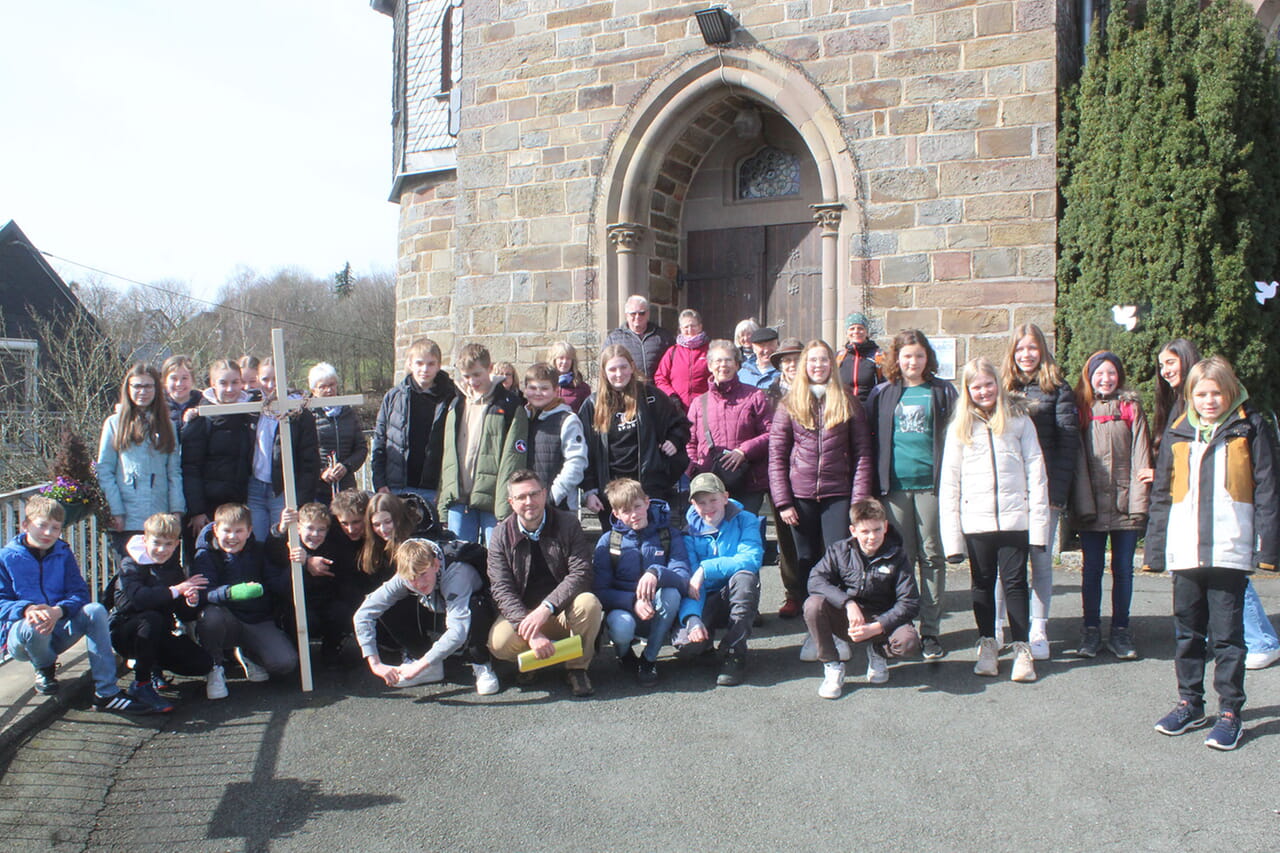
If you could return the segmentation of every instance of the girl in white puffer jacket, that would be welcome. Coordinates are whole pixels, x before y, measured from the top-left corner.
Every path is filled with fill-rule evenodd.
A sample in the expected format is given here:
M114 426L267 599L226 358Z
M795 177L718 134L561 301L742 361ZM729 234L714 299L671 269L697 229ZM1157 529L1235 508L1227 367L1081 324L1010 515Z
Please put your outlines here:
M975 674L989 676L998 675L998 645L995 639L995 585L998 579L1003 587L1014 647L1013 680L1030 682L1036 678L1029 642L1029 612L1027 565L1030 547L1044 548L1048 542L1049 514L1047 475L1035 427L1021 398L1011 399L1002 388L996 368L985 357L968 361L962 372L963 399L947 433L941 473L939 499L943 543L950 562L957 563L969 556L974 614L980 636Z

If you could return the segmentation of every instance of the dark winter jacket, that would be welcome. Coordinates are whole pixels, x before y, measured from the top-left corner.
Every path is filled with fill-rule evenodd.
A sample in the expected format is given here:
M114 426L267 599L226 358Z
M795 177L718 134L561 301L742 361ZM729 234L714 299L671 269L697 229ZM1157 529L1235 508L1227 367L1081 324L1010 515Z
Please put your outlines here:
M256 438L256 415L245 413L195 417L182 431L182 481L187 511L192 516L211 515L218 506L227 503L246 503Z
M288 567L283 563L270 557L267 546L251 535L240 552L230 555L217 546L212 523L205 526L197 538L191 571L192 575L204 575L209 585L201 592L201 604L211 604L225 607L240 620L249 623L261 623L273 619L276 602L291 599L291 582ZM262 597L245 601L231 601L230 587L237 584L258 582L265 588Z
M456 386L444 371L440 371L427 391L417 391L411 376L407 375L385 395L380 407L375 428L370 459L373 484L375 491L386 487L396 492L410 484L408 471L411 403L410 393L430 394L435 404L421 480L422 488L438 489L444 446L444 423L449 403L458 393Z
M843 610L850 599L859 605L866 617L881 623L886 637L902 625L911 623L919 612L919 597L912 561L905 552L900 534L890 526L879 551L869 558L863 554L855 538L844 539L831 545L810 573L807 591L812 595L820 595L832 606Z
M656 499L650 501L647 526L638 532L615 518L610 531L603 533L596 544L593 559L594 591L606 611L620 609L630 611L636 603L636 587L643 575L649 573L657 577L659 588L675 588L683 595L687 594L691 570L682 532L672 527L668 504ZM610 548L614 533L620 534L619 553L615 556ZM663 528L668 531L669 548L663 549Z
M710 455L711 445L730 450L742 450L751 469L743 492L764 492L768 487L768 465L770 428L773 416L772 409L763 391L750 387L734 377L724 384L713 383L706 393L695 398L689 410L691 425L688 447L690 476L710 471L715 461ZM708 444L707 433L709 425L712 441Z
M291 431L296 493L295 505L300 506L312 496L312 484L319 482L320 462L315 416L311 410L303 408L287 420ZM272 486L275 496L284 492L281 434L277 428L272 453Z
M646 379L652 380L660 360L667 350L676 344L675 335L650 321L642 335L635 334L625 324L610 331L605 341L605 346L617 344L626 347L632 356L637 370L641 371Z
M180 618L185 621L196 618L198 611L188 605L181 596L175 597L170 589L186 580L181 566L179 553L176 549L166 563L158 564L151 561L145 550L145 536L137 535L130 538L126 546L126 557L122 560L115 588L111 619L113 626L146 611L155 611Z
M1029 414L1034 424L1045 461L1048 476L1050 505L1059 508L1066 508L1070 495L1070 489L1080 448L1078 412L1073 390L1064 382L1046 392L1035 380L1025 384L1018 383L1018 389L1027 399L1030 405Z
M889 494L891 477L894 411L901 399L904 387L901 383L885 381L874 388L867 401L867 412L876 458L876 493L880 495ZM957 389L949 382L935 377L928 382L932 390L933 448L934 490L937 491L940 478L946 431L958 397Z
M165 400L169 411L170 419L174 428L175 435L180 441L184 423L184 415L189 409L200 406L204 400L200 391L192 389L187 396L186 400L180 402L172 399L166 393Z
M11 625L23 620L26 608L37 604L61 607L65 618L77 615L90 600L90 592L68 543L58 539L43 556L39 556L28 547L26 533L19 533L0 552L0 647L6 643Z
M313 408L320 461L320 472L330 465L329 454L333 455L333 461L344 465L348 472L339 482L339 490L353 489L356 485L355 473L365 462L368 452L368 448L362 431L358 414L352 407L342 406L331 416L325 408ZM332 496L332 487L316 475L315 499L327 504Z
M882 381L882 377L878 359L882 357L882 351L875 341L869 339L857 345L847 343L838 356L839 374L842 381L851 388L860 401L865 403L873 388Z
M533 541L521 532L519 518L512 514L498 524L489 543L487 570L493 601L502 617L517 625L541 602L526 600L526 590L532 563L532 548L540 548L557 586L544 600L552 605L559 614L580 594L591 592L593 579L591 546L574 514L547 506L545 522L537 542Z
M1081 448L1072 485L1071 517L1076 529L1086 531L1141 530L1146 526L1151 485L1140 479L1140 472L1152 467L1150 436L1138 396L1130 391L1121 391L1117 396L1096 399L1090 412L1082 413Z
M866 414L862 406L845 386L833 382L828 384L829 393L838 390L849 395L852 403L852 417L835 427L827 428L822 425L825 409L825 400L816 408L815 429L806 428L781 405L774 414L770 432L768 473L771 499L779 511L793 506L796 499L817 500L847 496L854 501L871 495L873 453Z
M688 466L689 421L673 402L655 386L645 383L642 388L637 406L639 453L639 480L650 497L670 495L676 483ZM593 394L584 404L579 414L585 432L588 448L588 466L581 485L584 495L593 491L602 492L606 484L616 476L610 469L609 441L608 432L596 432L594 420L597 395ZM667 457L659 448L663 441L671 441L677 449L676 455Z

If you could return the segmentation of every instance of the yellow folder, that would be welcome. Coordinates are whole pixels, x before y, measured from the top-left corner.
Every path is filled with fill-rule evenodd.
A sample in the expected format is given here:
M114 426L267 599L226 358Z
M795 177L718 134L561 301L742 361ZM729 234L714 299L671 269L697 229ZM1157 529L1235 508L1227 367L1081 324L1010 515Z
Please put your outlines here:
M581 657L583 653L582 640L580 635L571 635L570 637L554 642L555 653L546 659L538 659L532 650L521 653L518 657L518 667L521 672L531 671Z

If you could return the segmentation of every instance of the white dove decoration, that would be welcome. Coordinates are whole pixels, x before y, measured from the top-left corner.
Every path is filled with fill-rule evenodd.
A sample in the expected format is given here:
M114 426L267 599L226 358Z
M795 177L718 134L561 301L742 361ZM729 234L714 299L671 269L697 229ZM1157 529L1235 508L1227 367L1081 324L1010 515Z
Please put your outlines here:
M1270 282L1256 281L1254 282L1256 290L1255 299L1260 305L1264 305L1269 300L1275 297L1278 288L1280 288L1280 283L1274 281Z
M1131 305L1127 306L1113 305L1111 309L1114 321L1128 331L1132 332L1136 327L1138 322L1137 317L1137 308Z

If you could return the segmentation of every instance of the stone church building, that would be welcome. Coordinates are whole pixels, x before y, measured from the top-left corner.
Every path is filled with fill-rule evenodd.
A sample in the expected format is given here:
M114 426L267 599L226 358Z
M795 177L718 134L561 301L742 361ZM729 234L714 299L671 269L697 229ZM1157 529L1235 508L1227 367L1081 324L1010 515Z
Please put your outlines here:
M607 330L620 324L627 294L648 294L660 323L673 331L679 309L696 307L712 337L725 337L746 316L781 328L783 335L843 342L843 316L865 310L881 340L904 327L955 340L956 359L1002 351L1013 326L1029 321L1052 327L1055 292L1057 88L1078 74L1089 20L1106 0L732 0L726 4L612 0L371 0L394 26L393 199L399 206L397 346L429 334L448 352L465 340L483 342L498 359L528 365L558 338L575 342L588 366ZM1280 0L1266 0L1257 13L1261 24L1274 33Z

